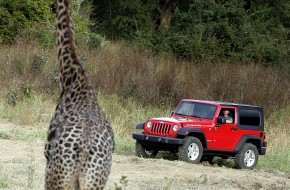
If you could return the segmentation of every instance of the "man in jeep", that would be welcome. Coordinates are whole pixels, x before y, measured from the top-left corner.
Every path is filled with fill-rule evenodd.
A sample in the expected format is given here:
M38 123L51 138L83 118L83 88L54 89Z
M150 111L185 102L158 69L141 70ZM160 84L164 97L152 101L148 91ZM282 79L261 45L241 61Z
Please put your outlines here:
M226 123L233 123L233 118L229 115L230 113L231 112L227 109L226 108L223 112L223 114L226 120Z

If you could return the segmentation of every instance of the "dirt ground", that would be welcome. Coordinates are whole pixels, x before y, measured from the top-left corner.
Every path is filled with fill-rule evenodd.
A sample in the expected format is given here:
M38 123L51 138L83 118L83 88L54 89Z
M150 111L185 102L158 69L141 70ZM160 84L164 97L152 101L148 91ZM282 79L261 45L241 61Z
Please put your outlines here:
M106 190L113 190L117 187L128 190L168 190L200 189L211 190L215 189L228 190L236 190L240 189L251 190L251 189L286 190L290 190L290 175L281 173L268 173L263 171L257 170L250 171L246 170L239 170L223 167L206 166L202 164L194 165L178 161L172 161L161 159L148 159L138 158L133 156L113 154L113 163L111 173L107 185ZM35 139L35 142L26 142L10 139L6 140L0 138L0 189L18 190L35 189L35 190L44 189L44 181L45 159L43 153L44 143ZM0 124L0 132L6 127ZM122 176L127 177L122 181Z

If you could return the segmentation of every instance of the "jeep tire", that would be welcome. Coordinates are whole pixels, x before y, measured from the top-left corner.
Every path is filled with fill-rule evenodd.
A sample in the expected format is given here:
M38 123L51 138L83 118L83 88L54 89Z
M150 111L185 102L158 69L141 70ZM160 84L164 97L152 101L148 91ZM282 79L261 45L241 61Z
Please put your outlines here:
M139 141L136 141L135 150L135 155L139 157L148 158L153 158L157 155L158 151L156 150L148 150L143 147Z
M178 150L178 154L179 160L194 164L198 164L200 161L202 157L203 151L203 147L201 142L198 138L189 136L184 138L185 143L181 146L180 146Z
M236 168L241 169L254 169L257 164L258 160L258 151L256 146L250 143L245 143L240 151L236 154L235 159Z

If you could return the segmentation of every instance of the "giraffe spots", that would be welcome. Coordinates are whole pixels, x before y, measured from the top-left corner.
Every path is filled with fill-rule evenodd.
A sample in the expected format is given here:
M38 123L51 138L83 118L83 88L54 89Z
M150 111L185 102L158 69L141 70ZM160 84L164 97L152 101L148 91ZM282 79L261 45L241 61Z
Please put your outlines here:
M77 81L75 80L79 77L77 77L77 74L78 73L74 72L72 78L73 81Z
M70 148L71 146L71 144L70 143L66 143L63 145L67 148Z
M66 86L70 86L72 82L71 78L70 77L66 79L65 84Z
M78 126L80 125L76 126L76 129L82 129L82 126Z
M69 37L69 32L67 31L65 32L64 33L64 38L68 39ZM66 20L65 18L64 20Z
M55 129L51 131L48 135L47 140L49 141L55 138L55 133L56 133Z
M62 138L64 138L64 139L68 137L69 135L69 133L64 133L66 134L63 134Z
M68 40L65 40L61 43L65 46L70 44L70 41Z
M75 120L75 118L74 117L70 117L69 120L70 122L74 122ZM76 134L72 134L73 138L75 135Z
M62 20L62 24L66 24L66 12L64 11L59 11L59 15L58 15L57 19ZM59 7L59 10L62 10L63 8L63 7L61 4Z
M75 141L74 140L73 138L68 138L67 141L71 143Z
M63 58L62 58L64 62L67 62L69 58L69 56L63 56Z
M62 30L62 23L59 23L57 24L58 30Z
M98 153L97 156L101 158L104 158L104 154L100 153Z
M62 72L66 71L71 68L69 65L64 65L63 69L62 67ZM68 72L64 73L64 74L68 74L66 73Z
M69 104L68 103L65 107L66 110L70 110L72 107L73 106ZM68 116L65 116L64 119L67 120L68 118ZM66 102L70 102L69 98L68 100L67 98Z
M62 49L59 49L58 52L58 57L59 59L62 54Z

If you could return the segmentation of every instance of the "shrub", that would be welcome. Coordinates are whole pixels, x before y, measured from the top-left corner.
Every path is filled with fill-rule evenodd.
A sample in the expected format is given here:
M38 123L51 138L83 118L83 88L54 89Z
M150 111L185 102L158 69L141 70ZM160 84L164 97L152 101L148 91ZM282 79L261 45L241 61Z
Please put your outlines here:
M288 43L289 39L289 15L290 3L285 0L275 1L266 0L260 1L252 0L250 7L246 8L245 1L236 0L230 1L221 1L211 0L207 1L199 0L192 1L192 0L177 1L177 7L172 13L172 21L169 30L160 32L156 27L159 17L156 5L153 1L129 0L124 1L96 1L92 3L95 5L95 17L96 21L101 21L95 25L95 29L102 32L111 38L116 39L123 39L135 43L142 47L148 48L156 53L165 53L169 54L173 53L180 58L190 60L211 60L213 61L226 59L245 62L262 62L267 65L280 64L288 64L290 48Z
M17 0L13 1L7 0L2 0L0 3L0 33L2 37L1 41L5 43L11 43L18 34L22 32L23 29L29 26L32 26L35 22L39 22L45 20L51 20L51 6L54 0L41 0L35 1Z
M10 105L15 106L21 101L26 98L32 98L34 96L34 92L33 87L32 85L24 85L19 88L20 89L10 90L6 95L6 102Z

